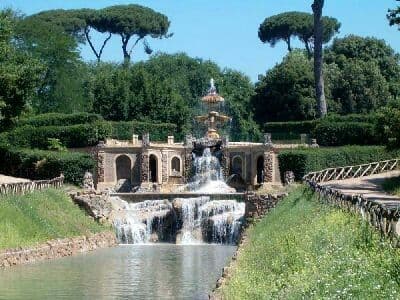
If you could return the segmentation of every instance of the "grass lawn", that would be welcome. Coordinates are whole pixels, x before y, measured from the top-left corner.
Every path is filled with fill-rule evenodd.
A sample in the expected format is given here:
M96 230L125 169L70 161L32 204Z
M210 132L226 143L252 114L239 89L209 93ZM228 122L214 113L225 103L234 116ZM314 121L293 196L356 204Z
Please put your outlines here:
M392 177L394 178L389 178L385 180L382 186L385 191L391 194L400 196L400 177Z
M381 241L378 232L367 225L357 216L318 202L315 196L306 188L302 186L293 190L288 197L279 204L276 209L269 214L249 230L249 241L243 248L232 272L232 276L222 288L222 296L227 299L400 299L400 252L391 248L386 241Z
M68 195L61 190L49 189L44 191L30 193L23 196L6 196L0 197L0 249L30 246L52 239L70 237L110 230L110 228L99 224L87 216L77 205L73 204Z

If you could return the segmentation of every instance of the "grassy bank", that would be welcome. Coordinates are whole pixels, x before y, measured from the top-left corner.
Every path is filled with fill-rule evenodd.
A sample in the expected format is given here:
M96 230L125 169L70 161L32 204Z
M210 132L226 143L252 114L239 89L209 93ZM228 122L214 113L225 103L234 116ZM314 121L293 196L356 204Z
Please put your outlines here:
M389 178L385 180L382 186L385 191L391 194L395 195L400 196L400 177L392 177L394 178Z
M222 295L227 299L320 299L324 298L387 299L400 298L400 254L398 250L393 250L384 242L380 241L378 233L367 225L357 216L320 203L308 189L301 187L296 189L269 214L248 231L249 239L241 251L236 264L232 271L232 276L222 288Z
M91 219L77 206L72 203L67 194L60 190L49 189L44 191L36 192L22 196L6 196L0 197L0 249L31 246L44 242L51 239L70 237L95 233L111 229L98 223Z

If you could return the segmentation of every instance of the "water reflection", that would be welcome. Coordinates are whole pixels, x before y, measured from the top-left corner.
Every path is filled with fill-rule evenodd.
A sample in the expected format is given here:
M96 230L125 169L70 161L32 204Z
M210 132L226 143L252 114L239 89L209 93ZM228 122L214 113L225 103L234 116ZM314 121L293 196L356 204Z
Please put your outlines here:
M155 245L144 245L122 246L111 249L103 249L92 253L29 265L0 270L0 299L207 299L208 293L221 273L221 269L227 264L235 249L233 246L209 245L186 245L159 244Z

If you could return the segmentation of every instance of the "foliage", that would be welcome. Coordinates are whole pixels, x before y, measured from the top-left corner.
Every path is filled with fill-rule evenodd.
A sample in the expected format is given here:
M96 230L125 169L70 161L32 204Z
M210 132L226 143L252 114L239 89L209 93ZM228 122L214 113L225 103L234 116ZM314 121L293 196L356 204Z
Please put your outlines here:
M380 109L377 118L377 132L380 132L382 141L390 147L399 148L400 146L400 108L397 103L397 107L390 107L390 106Z
M61 143L59 139L55 138L48 138L48 150L54 151L58 151L63 152L67 151L67 148Z
M343 114L368 113L375 111L390 102L399 98L400 74L400 56L389 46L384 41L374 38L367 38L351 35L344 38L335 39L331 45L325 49L325 63L324 67L325 87L325 92L328 104L329 113ZM293 51L284 58L282 62L270 70L256 84L255 96L251 99L251 106L258 124L275 121L308 120L317 118L312 61L308 60L305 54L298 51Z
M132 120L161 123L171 123L176 124L180 134L185 134L192 130L194 115L201 113L199 106L200 102L200 96L205 94L211 77L215 79L219 92L226 100L226 107L228 112L234 119L232 125L235 139L245 138L259 134L257 126L252 119L252 113L248 108L249 99L253 92L253 86L249 78L241 73L228 69L222 70L213 62L188 57L184 54L169 55L165 54L158 54L151 57L148 61L138 63L128 66L123 66L115 64L99 64L92 67L93 79L91 83L92 99L94 111L100 114L107 120L120 121L128 121Z
M94 221L86 216L82 210L77 206L72 203L68 195L61 190L48 189L44 191L30 193L22 196L0 196L0 233L0 249L7 249L21 247L37 246L37 244L46 242L51 239L55 239L87 235L107 230L109 230L109 228Z
M0 137L3 141L11 145L24 148L29 148L48 149L49 145L49 138L58 140L63 145L69 148L78 148L96 145L100 141L110 137L120 139L125 139L130 140L135 132L140 135L145 132L150 132L151 140L156 141L166 141L168 135L176 135L176 126L173 124L165 124L145 122L138 122L136 121L122 122L95 121L91 123L79 124L64 126L45 126L35 127L31 125L26 125L18 127L11 131L2 133ZM67 118L49 119L42 121L47 121L56 123L62 119L67 120ZM70 121L74 121L77 119L71 118ZM40 118L36 124L40 123Z
M45 70L42 83L38 88L36 97L34 97L31 104L35 113L52 112L58 112L69 113L86 110L90 109L90 104L86 100L86 94L85 85L87 81L87 66L81 61L77 47L78 45L75 39L66 33L58 26L52 26L52 24L44 23L37 19L31 17L18 21L16 27L16 36L19 48L24 50L37 59L45 66Z
M11 131L2 134L3 138L8 141L8 143L14 146L26 148L48 149L48 138L53 138L57 139L68 148L92 146L97 144L99 140L104 140L106 137L111 136L112 128L107 122L97 121L95 123L87 124L81 124L66 126L50 126L34 127L29 125L18 127Z
M183 138L180 136L176 136L176 130L177 128L175 124L166 124L168 123L161 124L146 122L130 121L126 121L114 122L110 121L109 123L111 126L111 132L109 136L116 139L124 140L128 140L132 139L132 134L138 134L140 138L143 133L149 133L151 141L166 141L169 134L170 135L175 135L175 138Z
M119 35L122 41L122 48L125 61L130 60L133 49L139 41L143 41L145 51L150 55L151 50L146 40L147 37L158 38L169 37L168 30L170 23L166 16L151 9L146 7L134 4L112 6L97 10L93 9L84 9L62 10L62 9L43 11L27 18L28 23L34 21L48 27L52 27L69 34L78 42L83 43L87 42L95 55L99 62L103 51L112 34ZM107 35L100 49L96 50L91 40L90 33L91 28ZM128 49L128 45L131 38L136 38L130 49Z
M322 120L324 121L320 122L312 132L312 136L317 139L318 144L322 146L331 146L354 145L376 145L381 144L380 136L375 130L375 123L357 122L333 122Z
M256 121L261 124L268 120L269 122L274 121L303 120L316 118L316 106L314 86L313 68L311 63L304 52L300 51L293 51L286 56L282 62L267 72L265 76L256 84L255 96L250 100L254 111L254 116Z
M398 282L399 250L391 247L388 241L381 236L358 216L321 203L312 192L302 186L294 190L265 217L247 230L248 242L243 245L228 279L222 287L221 298L226 299L390 299L399 298L400 288Z
M387 192L395 195L400 196L400 177L393 177L385 179L382 185L383 189Z
M396 7L398 8L393 9L389 9L388 12L387 17L389 21L390 26L396 25L399 26L400 24L400 6ZM399 29L400 31L400 26Z
M356 144L361 142L362 146L370 141L360 140L356 135L350 136L340 130L347 130L345 125L341 123L350 123L355 124L356 127L361 127L365 126L369 128L371 126L376 126L376 122L377 114L372 113L370 114L361 114L339 115L331 114L323 119L300 121L278 122L268 122L264 124L263 131L266 132L271 133L273 140L298 140L301 134L307 134L313 137L316 137L318 142L321 145L328 145L320 141L317 135L324 133L319 131L317 133L315 128L321 124L327 124L323 126L328 126L331 124L336 127L335 132L339 134L344 134L346 137L347 143L352 144ZM342 143L340 138L337 142ZM376 141L377 136L372 140Z
M62 173L64 174L66 182L72 183L77 185L81 183L83 174L87 171L93 171L95 166L95 161L89 156L91 155L75 152L59 152L39 150L19 149L9 145L0 145L0 156L4 159L0 165L0 173L8 175L32 179L38 180L41 179L50 179L58 176Z
M79 113L68 114L58 113L50 113L31 116L24 118L20 119L17 124L19 126L30 125L34 127L47 126L66 126L79 124L92 123L96 121L100 121L104 119L100 115L92 113L81 112Z
M291 42L291 38L297 37L299 39L304 43L309 55L311 55L314 40L313 39L314 32L313 15L309 13L292 11L283 13L266 18L259 28L258 35L261 41L265 43L267 42L272 46L273 46L282 39L287 43L289 51L292 51ZM335 18L327 17L323 17L322 21L324 26L323 39L324 43L329 42L334 35L339 32L339 29L341 25Z
M14 17L10 11L0 11L0 128L9 126L14 118L19 116L24 110L34 94L36 86L40 83L43 69L40 62L17 48L12 38L13 34L12 22Z
M297 180L301 180L304 175L310 172L322 170L326 168L343 166L354 165L395 158L399 155L399 151L387 151L383 146L345 146L345 147L310 149L304 149L284 150L280 152L278 156L280 173L283 175L285 171L293 171Z

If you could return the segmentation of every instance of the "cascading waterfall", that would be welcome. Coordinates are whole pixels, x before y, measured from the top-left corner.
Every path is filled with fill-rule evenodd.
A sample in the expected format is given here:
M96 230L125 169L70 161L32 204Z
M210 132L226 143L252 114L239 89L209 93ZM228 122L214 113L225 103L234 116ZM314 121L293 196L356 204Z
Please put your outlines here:
M121 243L148 243L154 241L174 241L180 244L195 244L205 242L234 244L238 239L245 211L245 204L232 200L211 200L209 196L200 196L191 198L177 198L170 202L166 200L149 200L138 203L130 204L120 199L114 199L119 205L119 209L114 219L114 225L117 231L117 237ZM192 182L185 188L191 192L206 193L230 193L235 191L223 181L222 169L218 158L212 154L209 148L204 148L203 154L199 156L193 155L195 175Z

